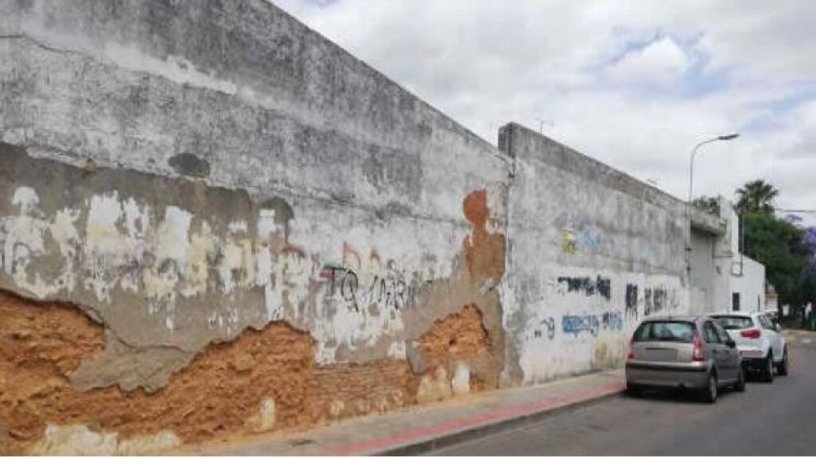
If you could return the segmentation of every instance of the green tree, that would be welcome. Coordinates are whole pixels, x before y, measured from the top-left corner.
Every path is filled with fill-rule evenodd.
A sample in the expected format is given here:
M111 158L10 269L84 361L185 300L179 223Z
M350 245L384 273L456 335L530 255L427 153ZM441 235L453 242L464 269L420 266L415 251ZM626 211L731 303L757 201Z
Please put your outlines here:
M775 287L779 297L779 304L801 305L806 299L807 293L807 277L805 273L809 252L803 243L804 230L788 221L776 218L773 213L762 210L755 212L750 212L743 215L744 235L744 242L743 253L766 266L766 278Z
M738 200L736 206L738 213L743 214L751 212L773 213L774 207L774 201L780 192L771 184L761 179L757 179L746 183L744 186L736 190Z
M702 196L694 200L693 204L696 208L700 210L714 215L719 217L720 211L720 207L718 198L706 196Z

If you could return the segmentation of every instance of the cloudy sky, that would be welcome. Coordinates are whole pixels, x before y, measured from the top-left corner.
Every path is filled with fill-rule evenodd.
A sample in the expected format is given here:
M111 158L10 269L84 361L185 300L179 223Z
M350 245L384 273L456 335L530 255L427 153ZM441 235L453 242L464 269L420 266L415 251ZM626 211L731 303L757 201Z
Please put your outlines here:
M687 195L689 151L699 141L723 133L740 132L740 139L706 145L695 166L695 194L723 195L732 199L735 189L749 179L765 178L779 188L778 208L816 210L816 1L698 1L405 0L272 0L282 8L490 142L495 143L498 128L509 120L518 122L684 199ZM807 224L816 224L816 214L804 215Z

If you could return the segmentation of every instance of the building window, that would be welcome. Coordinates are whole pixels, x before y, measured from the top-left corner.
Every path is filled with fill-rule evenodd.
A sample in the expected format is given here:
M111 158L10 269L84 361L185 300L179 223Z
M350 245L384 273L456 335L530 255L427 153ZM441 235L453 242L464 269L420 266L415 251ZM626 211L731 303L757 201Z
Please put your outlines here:
M738 292L733 292L732 295L732 311L739 311L740 309L740 293Z

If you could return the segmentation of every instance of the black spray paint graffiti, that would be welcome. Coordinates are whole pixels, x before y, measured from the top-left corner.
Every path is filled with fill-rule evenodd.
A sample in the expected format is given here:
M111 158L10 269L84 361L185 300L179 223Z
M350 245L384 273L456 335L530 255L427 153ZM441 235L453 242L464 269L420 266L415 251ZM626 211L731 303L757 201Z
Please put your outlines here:
M608 300L611 298L611 282L609 278L603 278L597 275L597 279L593 279L589 277L558 277L558 283L563 286L566 286L568 292L583 292L588 296L599 295Z
M365 305L376 304L383 309L399 310L414 305L420 288L419 273L414 273L410 284L406 283L402 276L390 272L384 275L375 275L370 285L366 286L361 286L358 275L351 269L333 266L325 266L321 276L329 282L329 294L331 298L337 293L348 304L350 309L356 312L360 312L360 304Z
M326 266L321 276L330 282L330 296L334 296L335 292L338 291L341 298L349 303L351 309L359 313L359 307L357 303L357 291L359 287L359 280L357 274L351 270L342 267Z
M646 288L644 291L644 315L647 316L665 311L673 310L677 308L676 299L676 291L672 291L671 298L668 290L664 288L653 288L655 289Z
M623 318L622 313L613 311L603 313L602 318L602 323L603 329L608 330L614 330L618 331L623 329Z
M626 288L625 309L627 319L637 320L639 315L638 312L638 286L631 284L627 284Z

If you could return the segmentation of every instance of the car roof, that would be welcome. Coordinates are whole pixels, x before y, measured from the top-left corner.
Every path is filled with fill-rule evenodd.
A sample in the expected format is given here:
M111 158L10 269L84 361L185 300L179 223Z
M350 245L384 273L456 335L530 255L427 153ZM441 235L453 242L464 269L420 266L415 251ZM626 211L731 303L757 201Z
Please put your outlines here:
M709 317L714 316L731 316L750 317L754 314L756 314L755 312L733 311L723 311L721 312L716 312L708 314Z
M708 317L719 316L724 316L741 317L752 318L759 315L764 315L764 312L748 311L725 311L723 312L710 313Z
M661 315L659 316L651 316L644 319L643 322L670 321L692 322L696 322L704 318L694 315Z

